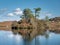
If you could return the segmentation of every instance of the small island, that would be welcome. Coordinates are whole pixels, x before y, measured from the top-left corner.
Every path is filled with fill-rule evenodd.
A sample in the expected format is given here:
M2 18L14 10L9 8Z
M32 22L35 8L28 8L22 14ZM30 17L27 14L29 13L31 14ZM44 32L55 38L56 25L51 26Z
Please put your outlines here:
M24 39L29 40L31 40L35 37L39 35L41 35L45 34L45 33L47 30L53 32L60 33L60 17L51 18L49 19L47 15L45 18L46 19L38 19L40 11L41 11L41 8L34 8L34 13L30 10L32 9L27 8L23 10L23 15L19 17L22 18L18 21L10 21L0 22L0 30L12 31L14 35L15 33L15 35L18 34L22 35Z

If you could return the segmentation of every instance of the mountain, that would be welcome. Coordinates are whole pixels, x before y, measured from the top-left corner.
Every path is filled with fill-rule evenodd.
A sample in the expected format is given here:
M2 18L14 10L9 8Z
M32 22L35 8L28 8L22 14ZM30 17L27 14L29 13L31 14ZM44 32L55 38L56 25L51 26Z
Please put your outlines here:
M0 22L0 30L11 30L11 26L13 22L14 21L3 21L5 22Z

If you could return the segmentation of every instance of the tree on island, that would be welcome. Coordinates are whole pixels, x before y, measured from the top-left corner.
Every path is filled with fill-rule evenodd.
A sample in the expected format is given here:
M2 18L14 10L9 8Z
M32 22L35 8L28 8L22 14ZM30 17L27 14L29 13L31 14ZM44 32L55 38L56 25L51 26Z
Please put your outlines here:
M41 8L34 8L35 12L35 17L32 11L30 10L32 9L26 8L23 10L23 15L20 17L26 19L32 18L36 17L35 18L39 17L39 14L41 10Z
M28 19L32 17L34 17L32 12L31 9L27 8L23 10L23 16L22 14L21 18Z
M35 12L35 18L40 16L39 15L39 14L41 10L41 8L34 8Z

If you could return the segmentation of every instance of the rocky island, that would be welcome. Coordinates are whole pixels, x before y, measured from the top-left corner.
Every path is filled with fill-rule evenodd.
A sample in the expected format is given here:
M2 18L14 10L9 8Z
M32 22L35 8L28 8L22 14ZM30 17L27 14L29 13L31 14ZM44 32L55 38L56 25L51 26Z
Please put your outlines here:
M52 32L59 32L60 34L60 17L56 17L54 18L48 19L48 17L46 17L46 20L44 20L36 18L39 14L39 11L42 9L40 8L35 8L35 17L33 14L30 9L24 9L23 14L25 14L20 17L22 17L21 20L17 21L10 21L0 22L0 30L12 31L14 33L12 34L17 34L17 33L23 36L24 39L30 40L37 36L37 35L44 34L45 31L48 30Z

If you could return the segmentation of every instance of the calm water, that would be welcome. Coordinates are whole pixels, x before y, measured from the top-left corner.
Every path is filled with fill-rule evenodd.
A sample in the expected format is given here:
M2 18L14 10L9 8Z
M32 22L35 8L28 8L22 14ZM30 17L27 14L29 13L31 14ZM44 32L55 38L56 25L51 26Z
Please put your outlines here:
M41 36L43 35L38 36L35 38L30 42L23 40L22 36L17 34L18 35L12 35L14 34L10 31L0 31L0 45L60 45L60 34L51 33L51 32L47 35L45 35ZM35 44L35 42L36 42L36 43Z

